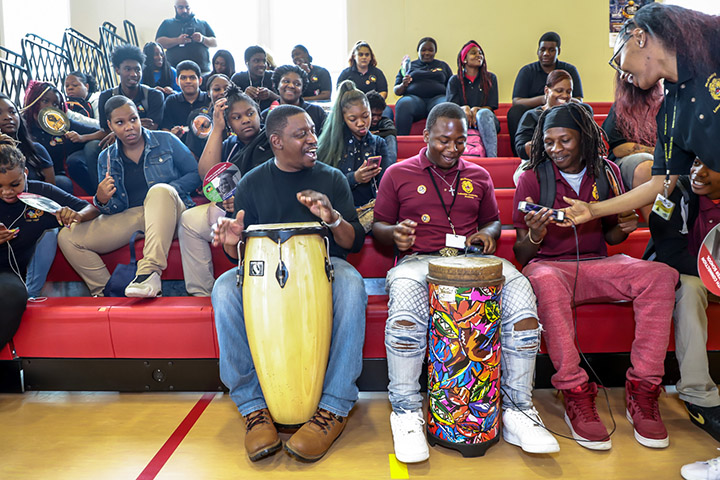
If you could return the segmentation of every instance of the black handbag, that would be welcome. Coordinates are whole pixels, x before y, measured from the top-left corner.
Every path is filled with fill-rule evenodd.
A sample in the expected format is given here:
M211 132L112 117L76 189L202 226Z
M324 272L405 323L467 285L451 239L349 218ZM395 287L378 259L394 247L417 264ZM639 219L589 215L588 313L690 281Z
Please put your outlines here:
M136 239L139 234L145 234L141 229L133 233L129 242L130 254L130 264L118 264L104 288L102 293L106 297L125 297L125 289L132 281L136 277L137 265L135 247L135 243Z

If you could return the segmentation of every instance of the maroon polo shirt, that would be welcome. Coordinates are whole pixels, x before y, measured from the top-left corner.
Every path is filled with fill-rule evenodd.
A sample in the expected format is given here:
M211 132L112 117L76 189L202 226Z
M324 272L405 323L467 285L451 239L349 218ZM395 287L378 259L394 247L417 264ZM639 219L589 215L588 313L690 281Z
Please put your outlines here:
M452 233L451 227L430 175L432 175L448 210L453 201L448 183L455 187L454 181L459 173L455 203L450 211L450 218L458 235L468 236L476 233L479 227L500 218L492 180L487 170L479 166L460 159L454 167L447 171L438 168L426 157L426 147L416 156L390 166L384 174L380 184L374 211L375 220L393 224L409 219L417 222L415 243L408 253L421 253L436 252L446 246L446 234ZM438 175L442 176L448 184L441 180Z
M706 196L699 196L699 212L694 224L689 233L688 246L689 251L693 256L697 256L700 250L700 246L708 233L711 230L720 223L720 203L715 203Z
M602 218L590 221L577 227L580 258L607 257L607 247L603 233L617 224L617 214ZM573 229L569 227L561 227L551 223L535 258L530 261L543 260L551 260L572 259L576 258L576 247ZM590 203L599 201L595 180L593 175L586 172L581 183L579 196L562 176L557 167L553 164L556 183L556 194L553 207L557 209L564 208L568 206L563 200L563 196L584 201ZM513 223L516 228L529 230L524 220L525 213L517 209L518 203L530 196L536 204L540 198L540 187L535 171L529 170L520 175L514 198ZM614 163L609 162L620 182L620 170ZM615 196L610 191L609 196Z

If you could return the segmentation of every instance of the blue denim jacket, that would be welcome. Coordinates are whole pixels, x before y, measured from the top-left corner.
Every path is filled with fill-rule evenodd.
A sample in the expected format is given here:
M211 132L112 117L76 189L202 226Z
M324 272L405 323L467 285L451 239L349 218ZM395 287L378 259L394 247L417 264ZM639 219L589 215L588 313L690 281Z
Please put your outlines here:
M186 207L190 208L195 205L190 196L201 183L198 171L198 164L191 152L175 135L164 131L149 131L143 127L142 131L145 141L145 148L144 173L148 188L159 183L166 183L175 188ZM115 180L116 191L106 205L99 205L94 198L94 203L103 214L113 214L125 211L128 207L128 198L124 183L124 170L123 163L119 150L119 142L117 141L101 152L98 162L98 175L101 180L105 177L109 161L110 167L110 174Z

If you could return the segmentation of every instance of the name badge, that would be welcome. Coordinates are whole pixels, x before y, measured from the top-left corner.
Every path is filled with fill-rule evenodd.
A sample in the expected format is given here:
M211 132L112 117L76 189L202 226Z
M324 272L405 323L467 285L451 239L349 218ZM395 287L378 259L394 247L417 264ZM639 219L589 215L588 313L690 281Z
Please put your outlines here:
M466 237L460 235L446 234L446 246L458 249L464 249L465 245Z
M667 221L671 218L675 206L674 202L673 202L663 196L659 192L653 204L652 211L662 218Z

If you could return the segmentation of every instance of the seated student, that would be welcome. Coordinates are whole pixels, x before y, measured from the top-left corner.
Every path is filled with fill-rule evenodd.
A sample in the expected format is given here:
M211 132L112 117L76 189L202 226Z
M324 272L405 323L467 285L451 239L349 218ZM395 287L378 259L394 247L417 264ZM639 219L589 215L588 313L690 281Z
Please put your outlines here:
M370 128L370 132L385 139L388 150L388 157L391 163L397 162L397 130L393 121L389 118L382 115L388 109L385 100L378 92L371 90L365 94L371 109L372 120Z
M471 40L463 46L457 57L458 72L450 78L447 85L446 100L460 105L466 113L469 127L477 129L486 152L486 157L497 157L497 135L500 131L500 124L493 112L498 108L498 88L497 79L494 73L488 71L484 52L477 42Z
M267 55L264 49L259 46L251 46L246 49L244 55L244 60L248 71L235 73L231 78L232 82L237 85L249 96L258 103L261 111L267 109L275 101L279 99L278 94L273 89L272 72L267 70Z
M349 67L345 68L340 74L337 81L337 87L345 80L352 80L358 89L366 94L372 91L377 92L383 99L387 99L388 87L386 78L384 74L377 66L377 61L369 44L364 41L358 41L354 46L352 51L348 60Z
M233 84L227 91L224 96L217 100L213 110L213 130L208 139L199 161L198 168L200 176L204 178L208 171L215 165L221 162L230 162L235 164L243 175L273 156L264 130L261 130L260 117L257 104ZM186 289L189 295L198 296L210 296L215 279L210 244L211 238L211 226L219 216L232 215L234 211L234 197L230 197L221 204L204 204L185 211L181 217L178 233ZM234 134L225 138L225 133L228 128Z
M25 121L28 126L31 137L45 148L53 161L56 183L65 191L72 193L72 183L65 173L66 163L69 175L82 188L88 193L94 193L94 185L73 169L73 165L78 164L86 165L86 145L98 130L82 123L77 122L70 117L69 132L59 136L53 135L43 130L38 121L38 117L41 110L48 107L54 108L63 112L67 112L67 107L62 93L54 86L49 83L30 81L25 97L25 107L22 114Z
M208 94L200 90L200 68L196 63L191 60L184 60L177 65L178 77L179 84L182 91L171 95L166 98L164 104L163 119L160 128L166 131L169 131L182 140L186 140L186 135L189 130L188 118L191 112L196 109L210 106L210 98Z
M99 96L99 92L97 92L97 83L95 79L91 74L87 74L80 71L72 71L65 77L64 86L66 96L68 110L78 113L86 117L97 120L97 104Z
M545 101L544 89L549 73L556 69L563 69L571 75L573 83L573 97L582 102L583 92L581 80L576 67L568 63L556 60L560 53L561 41L560 36L554 32L546 32L540 38L537 53L538 61L524 66L519 71L514 84L512 96L512 105L507 115L508 126L513 152L517 156L515 148L515 134L522 115L529 109L542 105Z
M650 94L642 96L643 101L628 101L626 97L633 91L623 88L617 88L617 96L602 126L607 136L610 152L608 158L616 163L620 168L624 184L629 189L635 188L651 179L652 175L651 171L655 146L657 139L657 124L653 120L656 116L664 99L662 85L659 83L651 89ZM648 205L640 208L644 219L648 221L652 207ZM624 82L619 76L615 82Z
M376 199L378 186L384 172L392 163L389 157L385 140L381 137L375 135L370 132L371 118L370 106L364 93L355 88L353 81L346 80L339 86L336 100L325 128L319 139L317 156L320 161L337 168L346 176L352 192L355 207L361 207ZM380 160L373 163L368 159L380 155Z
M122 95L132 100L135 104L143 127L150 130L156 130L162 122L164 98L164 93L140 83L141 74L146 57L140 49L132 45L119 45L113 50L111 59L115 74L119 76L120 84L116 87L104 90L100 95L98 102L99 122L101 130L92 136L85 149L84 162L74 161L69 162L68 168L72 173L73 178L80 186L87 185L94 193L100 180L97 176L98 168L97 163L100 151L115 141L115 133L109 128L104 106L110 97L117 95Z
M396 458L403 463L418 462L428 459L429 453L423 430L422 400L418 383L426 352L429 311L427 276L429 262L441 255L462 253L446 244L446 235L455 232L465 238L465 245L483 242L483 255L493 255L500 232L499 214L492 180L485 168L462 160L467 130L467 116L457 104L446 102L433 108L428 117L424 137L427 145L417 156L390 166L382 179L375 208L373 234L381 243L393 245L406 256L387 275L386 286L389 296L385 341L388 361L389 396L393 411L390 417ZM503 260L504 286L502 292L501 358L503 399L503 436L506 441L530 453L550 453L559 451L559 444L542 426L542 420L531 402L536 354L540 345L540 332L536 312L536 300L529 282L507 260ZM458 190L461 178L464 186Z
M233 55L227 50L220 49L215 52L212 59L212 71L202 76L201 90L205 91L209 91L209 79L214 75L221 74L231 78L235 73L235 63Z
M98 165L98 174L101 180L93 202L103 214L91 222L62 230L58 237L58 243L65 257L87 285L91 295L101 295L111 275L99 256L127 245L133 233L138 230L144 231L145 239L142 258L137 262L137 275L124 291L127 297L155 297L162 294L160 274L167 266L167 258L180 216L185 209L194 206L190 195L200 184L196 161L188 149L170 132L152 131L142 127L137 106L127 97L117 95L106 101L104 115L108 120L108 126L116 136L117 141L101 153Z
M142 72L142 83L161 92L166 96L168 96L181 91L177 83L177 70L169 64L166 58L165 52L162 46L155 42L147 42L143 48L143 54L145 55L146 63Z
M2 315L0 315L0 348L4 347L12 338L18 328L28 300L28 292L24 283L27 268L36 248L36 244L46 230L89 220L98 215L97 210L86 202L76 198L54 186L47 183L28 179L28 172L23 154L6 135L0 135L0 188L2 192L0 203L0 298L2 298ZM50 198L63 207L55 214L49 214L28 206L19 200L17 195L22 192L28 192Z
M692 422L720 441L720 397L716 384L710 375L706 352L707 338L707 319L708 292L699 277L697 260L701 245L708 232L720 222L720 173L711 169L696 157L688 176L679 177L678 184L669 197L676 205L669 222L652 213L649 218L654 254L650 258L673 267L680 275L680 287L675 294L675 310L674 314L675 348L680 370L680 379L676 386L680 398L684 401Z
M308 80L306 72L296 65L282 65L273 72L272 79L274 89L279 93L279 100L276 104L285 105L295 105L305 110L310 116L314 123L317 135L321 134L327 115L324 109L318 105L307 103L301 95ZM261 119L264 121L270 111L276 106L275 102L269 107L261 112Z
M572 306L600 302L633 301L636 327L631 352L632 367L627 371L626 392L626 416L634 428L636 440L648 448L665 448L670 441L660 415L658 403L668 342L677 272L665 265L636 259L623 255L607 256L607 244L620 244L637 226L637 216L631 211L616 217L592 221L577 227L578 244L571 229L553 224L548 208L526 214L515 209L513 219L517 234L514 251L538 298L538 311L549 355L556 371L552 378L552 385L563 392L565 407L565 420L579 444L594 451L611 449L611 440L596 410L597 384L588 381L588 375L581 367L575 340ZM620 195L609 186L606 167L619 177L619 168L602 158L606 152L600 128L582 105L572 102L543 112L533 139L529 169L521 175L514 199L515 208L522 199L533 204L547 196L554 200L546 200L555 208L564 207L563 197L594 201L602 200L603 192L608 196ZM554 178L555 194L543 193L541 188L550 174ZM619 190L622 182L618 177Z
M186 145L197 158L200 158L207 141L207 136L198 135L198 133L193 125L197 116L204 115L212 119L213 115L213 106L217 100L224 97L227 90L231 84L230 78L223 74L213 74L207 80L207 92L210 98L207 106L201 107L190 112L187 123L190 127L185 140ZM228 132L223 132L223 141Z
M361 373L367 297L362 277L345 259L348 253L359 251L364 241L364 233L358 221L349 187L343 175L338 170L316 161L317 140L311 118L302 108L283 104L268 114L266 128L275 158L254 169L240 181L235 198L235 219L221 218L214 231L213 245L222 245L229 256L235 259L242 229L254 224L321 221L328 225L331 261L334 267L332 337L322 396L317 411L285 444L285 450L295 457L305 461L316 461L324 455L346 426L348 415L358 397L357 379ZM251 461L256 461L281 449L281 443L264 399L251 357L244 325L242 290L235 285L237 272L234 268L218 278L212 293L212 299L220 352L220 376L246 422L245 449Z
M397 73L394 89L395 94L402 97L396 102L395 111L395 119L399 135L409 135L413 123L426 118L430 110L436 105L445 101L446 87L449 79L453 74L447 63L435 59L438 44L432 37L423 37L417 44L418 59L411 62L409 71L403 73L402 69Z
M291 55L293 63L299 67L307 73L308 80L302 93L304 99L310 101L318 101L329 100L331 95L332 86L330 74L327 69L312 64L312 57L305 46L298 44L292 50Z

